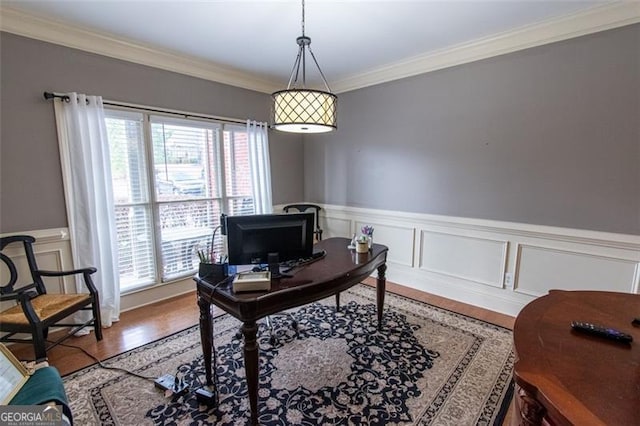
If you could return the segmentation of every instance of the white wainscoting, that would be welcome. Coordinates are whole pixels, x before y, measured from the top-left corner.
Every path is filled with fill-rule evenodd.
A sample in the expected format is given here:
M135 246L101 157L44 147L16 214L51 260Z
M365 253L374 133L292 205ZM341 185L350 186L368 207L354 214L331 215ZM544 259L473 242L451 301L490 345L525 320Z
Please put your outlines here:
M508 242L486 238L472 237L450 233L422 230L420 239L419 264L420 270L436 273L477 283L502 288L504 275L506 268Z
M578 249L571 251L551 247L523 244L519 244L517 250L517 260L515 269L518 283L515 290L536 297L545 294L549 288L558 288L596 290L605 290L623 292L638 293L638 262L628 258L614 257L608 254L597 254L585 253Z
M27 234L36 237L37 243L33 246L39 268L46 270L71 270L72 266L67 235L65 229L52 229L43 231L35 231ZM4 253L12 259L16 266L18 274L18 285L32 283L31 276L22 244L15 243L8 246ZM56 294L67 293L74 288L75 284L72 277L46 277L44 278L48 293ZM0 272L0 281L3 285L9 282L9 272L2 262ZM14 304L13 302L1 302L0 309L5 309ZM62 242L67 238L67 243Z
M350 237L366 224L375 227L374 242L389 246L387 279L398 284L514 316L529 302L553 289L577 290L582 289L640 293L640 236L599 232L525 224L328 205L322 205L320 223L324 231L323 239L335 236ZM50 229L27 232L37 238L35 248L40 267L50 269L73 269L67 229ZM123 295L121 305L123 311L189 292L196 288L191 277ZM65 292L74 282L54 280L46 284L50 292ZM19 268L25 268L24 259L18 259ZM509 284L505 279L507 274L513 278ZM274 206L274 211L281 211L283 206Z
M374 242L389 246L387 280L406 286L514 316L529 302L553 289L578 290L598 290L640 293L640 236L495 221L327 205L323 205L320 219L324 238L335 236L350 237L366 224L374 227ZM510 283L505 279L507 274L512 277Z
M74 269L68 232L67 228L57 228L22 232L18 234L27 234L35 237L34 250L39 268L51 270L70 270ZM184 279L145 288L121 296L121 311L125 311L196 290L193 278L189 277ZM75 286L74 277L65 277L64 279L58 278L45 278L45 285L49 293L65 293L74 292ZM29 279L30 275L26 260L19 245L15 244L8 247L6 254L13 259L18 269L19 276ZM4 283L8 282L7 271L3 268L0 272L0 282ZM11 302L3 302L2 309L7 308ZM2 234L2 237L18 233ZM196 300L194 295L193 304Z

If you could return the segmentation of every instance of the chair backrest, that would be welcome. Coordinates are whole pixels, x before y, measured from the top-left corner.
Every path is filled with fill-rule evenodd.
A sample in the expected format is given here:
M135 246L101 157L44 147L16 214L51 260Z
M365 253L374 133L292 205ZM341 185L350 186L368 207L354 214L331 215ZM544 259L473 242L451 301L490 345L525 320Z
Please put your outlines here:
M7 282L0 282L0 294L6 294L18 291L23 291L31 288L35 288L39 294L46 294L46 289L38 270L37 264L32 245L35 241L35 238L27 235L14 235L0 238L0 259L4 264L9 272L9 276ZM16 284L18 280L18 269L13 261L5 252L5 248L12 243L22 243L25 255L31 275L32 283L21 285L16 289Z
M314 216L314 233L317 239L318 240L322 240L322 235L323 231L319 225L320 211L322 209L320 206L313 204L291 204L283 207L283 212L288 213L292 209L302 213L308 210L313 210Z

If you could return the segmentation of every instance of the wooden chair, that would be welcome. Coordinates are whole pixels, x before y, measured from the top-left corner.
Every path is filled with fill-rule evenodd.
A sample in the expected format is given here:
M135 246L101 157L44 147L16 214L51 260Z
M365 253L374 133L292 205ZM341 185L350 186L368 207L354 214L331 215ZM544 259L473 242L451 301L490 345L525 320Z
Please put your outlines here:
M46 351L87 326L93 326L97 341L102 340L101 322L98 293L90 276L96 272L96 268L86 268L70 271L47 271L38 269L33 249L34 237L22 235L0 238L0 259L3 264L3 278L6 274L9 281L0 283L0 301L14 301L15 305L0 312L0 332L8 333L0 336L0 341L9 342L32 343L36 360L46 359ZM60 277L81 274L89 293L67 294L48 294L42 277ZM15 264L4 252L6 247L13 243L22 243L33 283L18 285L18 271ZM93 314L91 319L84 323L66 323L60 322L70 315L81 310L91 310ZM47 335L50 327L71 327L70 331L61 338L47 346ZM31 334L31 338L14 338L17 333Z
M314 210L314 235L317 241L321 241L323 231L319 225L320 213L321 207L317 205L311 204L291 204L283 207L283 211L286 213L293 209L299 212L303 213L308 210Z

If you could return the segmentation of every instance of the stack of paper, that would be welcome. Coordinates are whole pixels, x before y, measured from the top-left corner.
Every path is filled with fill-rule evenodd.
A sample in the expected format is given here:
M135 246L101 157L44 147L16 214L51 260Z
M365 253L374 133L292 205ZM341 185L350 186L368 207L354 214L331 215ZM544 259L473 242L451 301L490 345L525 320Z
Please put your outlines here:
M233 281L233 288L234 292L264 291L270 290L271 284L271 275L270 271L264 271L262 272L248 272L237 274Z

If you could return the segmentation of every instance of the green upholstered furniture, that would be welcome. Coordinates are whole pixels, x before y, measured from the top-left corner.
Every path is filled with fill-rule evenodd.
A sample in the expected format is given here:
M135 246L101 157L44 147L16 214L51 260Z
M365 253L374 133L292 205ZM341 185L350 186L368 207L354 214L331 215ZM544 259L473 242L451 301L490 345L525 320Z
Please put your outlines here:
M51 403L62 406L63 412L72 425L72 417L62 379L58 371L55 367L47 366L38 369L33 373L22 387L9 403L9 405L39 405Z

